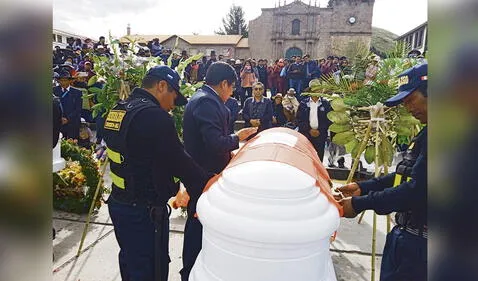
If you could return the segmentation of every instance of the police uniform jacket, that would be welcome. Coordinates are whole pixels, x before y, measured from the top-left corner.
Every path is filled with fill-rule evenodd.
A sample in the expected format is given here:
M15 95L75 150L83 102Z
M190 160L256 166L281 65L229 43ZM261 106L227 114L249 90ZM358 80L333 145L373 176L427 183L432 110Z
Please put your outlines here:
M152 105L136 113L130 122L126 136L125 153L127 158L128 180L126 187L127 194L118 188L113 188L112 194L113 198L122 201L120 197L127 198L141 204L161 205L166 203L169 198L173 196L177 190L170 190L175 184L174 177L179 178L187 189L192 198L199 197L210 176L187 154L178 136L173 119L170 114L161 108L159 102L146 90L136 87L126 102L134 100L144 102ZM108 117L105 124L105 139L108 147L112 141L112 131L107 129ZM132 193L137 198L131 198Z
M184 117L183 128L184 142L186 150L193 158L201 166L209 172L215 173L219 173L224 169L231 159L231 152L239 147L239 139L237 135L229 133L229 124L230 112L218 95L213 89L204 84L191 98L186 106Z
M397 172L381 177L358 183L361 189L362 196L352 198L352 203L354 210L358 213L364 210L371 209L381 215L393 212L397 212L397 223L414 228L421 228L426 225L427 219L427 128L425 126L412 142L413 143L407 152L413 159L413 163L405 163L411 161L406 159L397 165ZM396 177L399 170L407 174ZM404 169L400 168L405 162ZM405 221L401 220L406 217Z

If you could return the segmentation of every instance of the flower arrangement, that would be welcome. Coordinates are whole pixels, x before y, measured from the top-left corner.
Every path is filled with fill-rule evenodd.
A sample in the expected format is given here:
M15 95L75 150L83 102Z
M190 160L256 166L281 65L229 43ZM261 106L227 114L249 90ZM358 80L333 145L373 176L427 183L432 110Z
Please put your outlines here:
M96 97L97 102L92 108L94 117L101 113L104 117L114 107L119 100L125 100L129 95L132 89L140 86L143 78L150 68L157 65L163 65L164 63L160 57L140 57L136 55L138 47L137 43L131 39L125 52L120 52L121 43L118 39L114 39L110 37L110 45L113 51L112 59L91 54L94 61L94 68L96 75L90 78L88 82L89 90L90 94L85 97L89 98ZM187 83L184 73L186 68L191 62L200 60L204 54L200 53L180 61L176 69L182 80L180 88L182 94L188 98L204 83L201 82L192 83ZM184 112L184 107L176 107L171 113L174 119L176 127L179 137L182 138L182 119ZM172 63L172 54L167 61L167 65L171 67ZM104 81L103 86L99 88L96 82ZM178 39L173 50L175 52L178 45Z
M100 192L95 203L95 209L101 208L102 195L107 191L99 172L99 167L100 163L96 160L92 151L78 146L74 140L61 140L61 156L67 160L65 169L53 174L53 205L55 209L82 214L87 213L93 200L95 189L100 182Z

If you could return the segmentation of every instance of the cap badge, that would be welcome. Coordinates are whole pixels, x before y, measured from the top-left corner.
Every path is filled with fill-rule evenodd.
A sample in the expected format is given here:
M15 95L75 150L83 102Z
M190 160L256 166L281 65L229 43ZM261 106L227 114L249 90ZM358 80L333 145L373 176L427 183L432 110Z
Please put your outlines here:
M399 86L401 86L409 83L409 79L408 76L403 76L399 78Z

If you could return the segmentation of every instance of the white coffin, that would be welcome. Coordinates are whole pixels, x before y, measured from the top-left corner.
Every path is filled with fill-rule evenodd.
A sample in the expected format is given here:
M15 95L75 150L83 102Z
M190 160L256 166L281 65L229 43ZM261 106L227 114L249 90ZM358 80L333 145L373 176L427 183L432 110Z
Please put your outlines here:
M226 168L216 182L200 197L197 207L197 214L203 226L203 235L202 248L190 275L189 281L210 281L214 280L233 281L303 281L336 280L335 274L329 250L330 238L339 225L339 211L316 185L316 180L301 169L288 164L270 161L251 161ZM292 147L299 141L304 141L301 135L291 130L279 130L271 129L261 133L257 138L248 142L247 146L252 148L256 145L287 145ZM251 150L243 153L256 153Z

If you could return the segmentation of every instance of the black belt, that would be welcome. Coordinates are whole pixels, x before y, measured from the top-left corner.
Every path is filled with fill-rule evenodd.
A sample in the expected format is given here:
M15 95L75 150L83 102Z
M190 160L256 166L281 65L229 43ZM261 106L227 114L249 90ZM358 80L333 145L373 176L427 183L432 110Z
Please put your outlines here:
M132 194L127 192L122 189L113 186L112 191L110 195L113 199L119 202L124 204L136 206L136 205L151 206L163 206L167 204L167 200L163 200L159 199L160 200L151 201L134 197Z
M427 239L428 239L427 228L426 226L418 228L416 228L409 226L399 226L401 230L403 230L413 235Z

